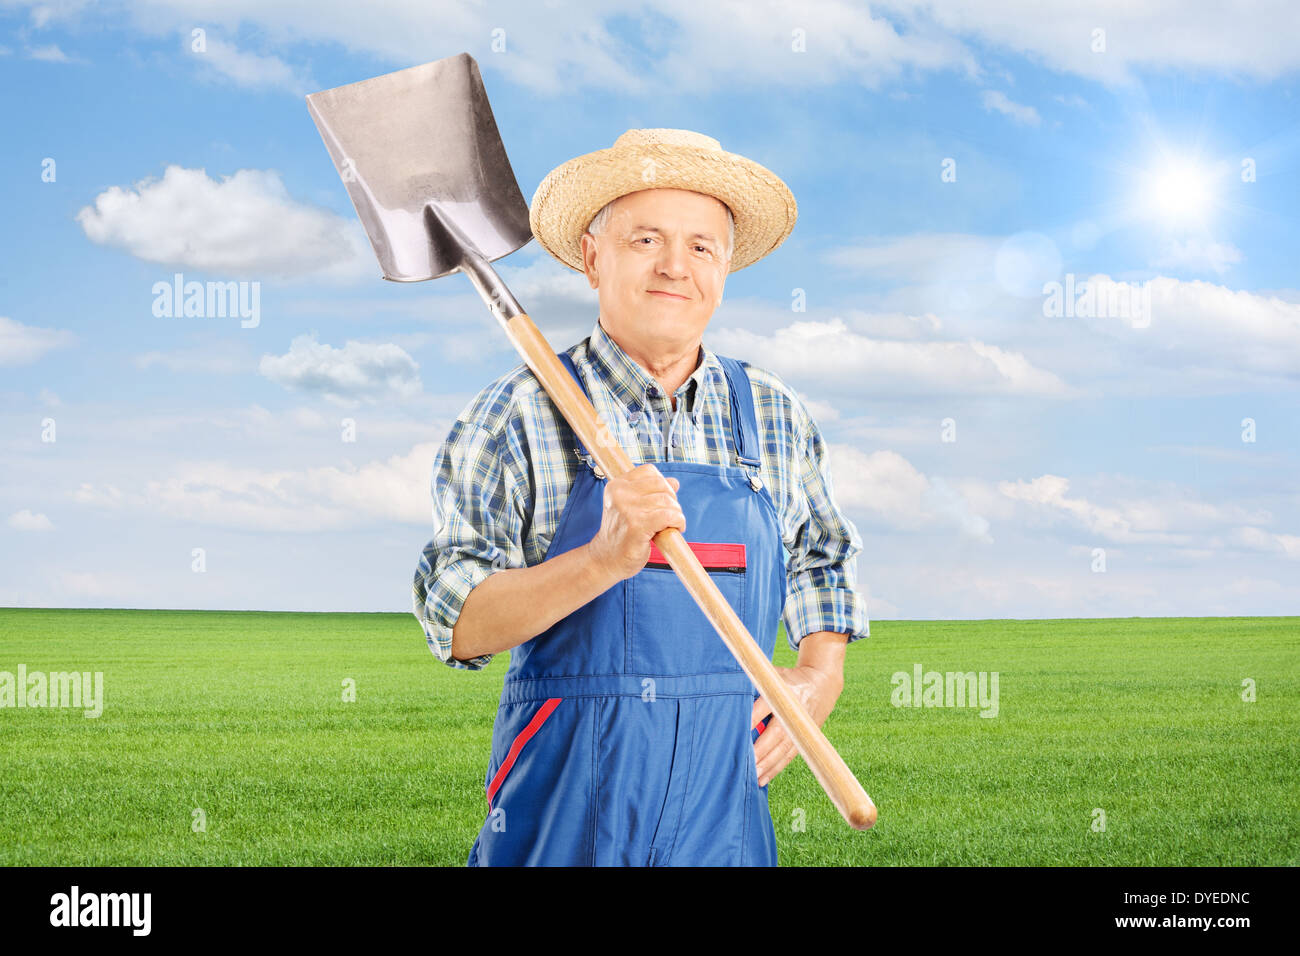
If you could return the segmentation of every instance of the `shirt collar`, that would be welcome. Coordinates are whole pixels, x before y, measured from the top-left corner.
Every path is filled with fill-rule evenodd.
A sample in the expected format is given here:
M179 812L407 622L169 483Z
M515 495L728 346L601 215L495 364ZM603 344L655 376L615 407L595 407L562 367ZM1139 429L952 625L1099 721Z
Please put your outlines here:
M666 401L661 388L649 373L628 356L624 350L605 332L598 319L588 341L588 352L596 370L617 401L631 410L638 410L657 401ZM710 389L715 389L724 374L721 364L714 353L701 344L701 356L694 371L676 392L679 407L695 418L703 399Z

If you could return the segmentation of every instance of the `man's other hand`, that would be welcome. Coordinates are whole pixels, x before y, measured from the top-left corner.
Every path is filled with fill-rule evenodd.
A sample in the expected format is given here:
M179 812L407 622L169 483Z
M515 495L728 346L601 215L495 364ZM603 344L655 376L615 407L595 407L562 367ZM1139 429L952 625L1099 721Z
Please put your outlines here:
M789 684L818 727L822 726L835 706L843 688L843 677L808 665L801 665L793 668L775 667L780 676ZM766 785L789 764L798 753L793 741L781 721L773 715L753 745L759 786ZM754 702L751 717L751 727L757 727L762 718L772 715L772 708L761 695Z

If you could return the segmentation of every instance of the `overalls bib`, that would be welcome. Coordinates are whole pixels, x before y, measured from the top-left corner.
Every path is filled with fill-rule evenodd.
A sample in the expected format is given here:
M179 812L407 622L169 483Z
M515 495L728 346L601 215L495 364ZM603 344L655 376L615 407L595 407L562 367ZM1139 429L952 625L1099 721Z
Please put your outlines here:
M761 730L751 727L750 716L758 692L654 545L647 565L540 634L514 647L502 690L485 781L488 815L470 851L467 865L640 866L775 866L778 860L766 786L759 787L753 746ZM729 388L733 465L654 462L661 474L677 478L688 543L770 661L786 591L781 529L773 502L759 475L759 435L748 378L737 361L720 357ZM604 479L574 435L575 452L588 463L573 484L546 558L590 542L602 523ZM559 358L587 392L567 353Z

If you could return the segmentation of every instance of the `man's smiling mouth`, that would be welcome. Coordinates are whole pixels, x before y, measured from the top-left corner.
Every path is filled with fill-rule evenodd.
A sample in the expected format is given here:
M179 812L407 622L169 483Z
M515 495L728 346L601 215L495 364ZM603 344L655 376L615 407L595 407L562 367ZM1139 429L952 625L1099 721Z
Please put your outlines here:
M686 299L686 296L661 290L646 290L651 294L678 299Z

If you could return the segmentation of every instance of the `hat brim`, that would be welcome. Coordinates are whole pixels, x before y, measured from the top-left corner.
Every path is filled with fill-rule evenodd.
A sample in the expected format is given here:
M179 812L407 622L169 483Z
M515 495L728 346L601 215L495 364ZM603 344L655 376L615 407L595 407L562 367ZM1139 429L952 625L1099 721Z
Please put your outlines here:
M778 248L793 230L797 217L797 204L788 186L767 168L745 157L725 151L685 145L647 144L630 147L614 147L579 156L552 170L537 188L530 206L530 226L536 240L554 257L576 271L583 272L581 236L597 212L615 198L645 189L672 188L691 190L716 197L730 208L735 221L735 243L729 273L752 264Z

